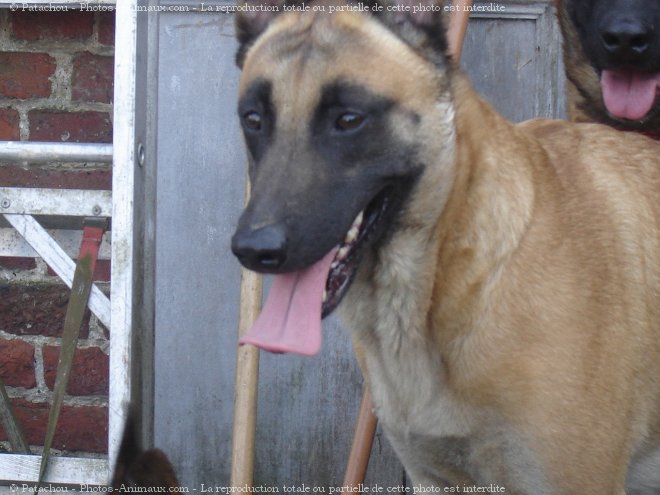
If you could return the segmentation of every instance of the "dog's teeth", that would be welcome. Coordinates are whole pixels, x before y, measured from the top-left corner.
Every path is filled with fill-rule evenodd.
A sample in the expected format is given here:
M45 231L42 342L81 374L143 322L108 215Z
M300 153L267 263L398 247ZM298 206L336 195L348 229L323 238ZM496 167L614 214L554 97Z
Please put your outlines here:
M324 289L322 297L322 301L323 303L327 302L327 295L328 297L327 291L328 290Z
M348 246L344 246L340 248L336 256L336 259L339 261L345 259L350 249Z
M361 211L355 219L353 223L353 226L357 228L359 230L360 225L361 226L363 219L363 212L365 211Z
M339 262L336 260L332 262L330 267L332 268L330 269L335 269L339 266Z
M347 244L354 242L357 237L359 233L359 229L354 226L348 231L344 241Z
M363 218L363 211L361 211L354 220L344 240L344 244L350 244L356 240L359 233Z

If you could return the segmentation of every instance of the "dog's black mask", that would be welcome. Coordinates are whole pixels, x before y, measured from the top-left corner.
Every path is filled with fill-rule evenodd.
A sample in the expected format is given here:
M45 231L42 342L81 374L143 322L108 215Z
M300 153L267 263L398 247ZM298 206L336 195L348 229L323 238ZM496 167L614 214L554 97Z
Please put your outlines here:
M372 246L385 239L384 233L400 211L404 199L413 185L419 169L415 163L416 152L412 145L400 142L390 128L387 115L395 104L362 88L339 82L332 83L322 88L322 95L308 122L300 123L294 131L278 125L278 112L272 103L270 82L264 80L253 82L239 103L239 112L250 157L251 198L239 221L232 243L232 250L246 268L263 273L286 273L306 268L340 245L360 212L364 212L362 243Z

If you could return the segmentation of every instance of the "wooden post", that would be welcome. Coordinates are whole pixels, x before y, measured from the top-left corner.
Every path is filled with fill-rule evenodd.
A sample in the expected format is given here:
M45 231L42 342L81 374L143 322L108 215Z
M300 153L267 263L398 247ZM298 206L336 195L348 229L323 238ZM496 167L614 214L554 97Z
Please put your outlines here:
M252 486L253 482L257 404L259 361L259 349L252 346L240 346L237 351L236 379L235 390L234 415L232 442L231 486L236 487ZM243 336L258 316L261 306L262 284L261 276L243 269L241 285L241 299L239 323L239 336Z
M238 347L237 352L233 427L232 434L232 457L230 479L231 487L252 487L253 483L256 429L257 404L259 361L259 349L253 346L247 345ZM244 336L256 320L261 309L262 293L263 284L261 275L242 268L240 295L240 304L238 338ZM250 193L249 182L246 188L246 199Z
M377 425L377 419L373 412L373 406L369 391L365 387L356 425L353 441L342 486L356 489L360 488L360 484L364 482Z

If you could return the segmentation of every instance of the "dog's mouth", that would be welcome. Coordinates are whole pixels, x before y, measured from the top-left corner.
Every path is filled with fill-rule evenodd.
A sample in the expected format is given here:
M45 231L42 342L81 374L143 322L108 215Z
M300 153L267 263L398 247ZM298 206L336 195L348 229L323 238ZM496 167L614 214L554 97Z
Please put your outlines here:
M625 121L643 121L649 118L655 108L660 90L660 73L647 73L630 69L619 69L615 70L602 70L600 81L604 104L608 112L613 118Z
M250 344L272 352L287 352L310 356L319 352L321 345L321 320L333 312L347 293L356 274L361 260L366 250L382 236L382 226L393 213L394 187L390 186L383 189L355 218L341 243L336 246L319 261L307 268L300 271L276 275L261 313L248 333L239 340L239 344Z
M391 188L386 188L373 199L366 208L359 213L354 220L341 245L337 248L336 253L331 263L322 299L322 319L333 312L346 294L356 273L363 251L367 247L374 235L381 220L389 210L391 192Z

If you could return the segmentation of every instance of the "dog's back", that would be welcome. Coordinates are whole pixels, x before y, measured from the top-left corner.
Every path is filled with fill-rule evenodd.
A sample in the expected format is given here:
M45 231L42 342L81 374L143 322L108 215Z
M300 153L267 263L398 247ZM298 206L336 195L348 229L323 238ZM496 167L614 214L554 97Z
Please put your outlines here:
M524 480L533 473L533 453L508 460L501 473L514 473L514 465L531 462L508 486L529 487L520 493L575 493L575 482L589 472L594 480L582 486L581 493L614 493L615 480L625 476L626 465L615 459L627 450L633 456L627 482L628 494L655 495L660 489L660 443L660 251L660 145L641 135L620 132L601 125L536 120L513 126L494 118L488 108L474 109L477 96L468 90L453 90L459 102L457 120L459 143L462 135L474 155L465 162L468 197L456 203L466 227L452 220L451 231L458 249L448 256L436 281L435 327L444 329L436 335L438 348L451 372L451 383L473 402L499 404L502 414L497 425L516 424L521 432L531 423L537 427L526 432L528 445L542 447L534 453L544 459L546 474L563 475L544 485L538 475L533 482ZM479 425L481 437L472 438L471 452L500 433ZM492 268L492 254L513 237L514 241ZM467 421L479 421L468 408L460 412ZM482 268L462 269L465 260ZM447 335L447 326L457 327L456 333ZM518 233L511 232L519 218ZM482 224L474 220L485 214Z
M603 416L627 424L638 440L630 449L634 454L626 482L627 494L656 494L660 488L660 317L660 170L658 164L660 145L635 133L625 133L596 124L567 125L561 122L533 121L522 125L534 135L548 153L564 192L564 206L555 218L573 225L573 232L553 241L558 246L564 243L574 244L577 256L573 274L559 272L557 276L590 277L575 284L556 284L591 292L586 296L591 302L581 315L583 328L592 327L591 334L584 333L577 338L584 338L580 368L593 370L588 386L592 392L584 394L597 416L609 408L608 412L588 427L597 429ZM614 391L623 408L617 411L606 401L598 403L598 389ZM567 378L561 369L554 372L557 381ZM583 299L585 294L564 294L576 300ZM607 431L603 426L602 434L611 438L614 430ZM566 398L579 402L580 397Z

